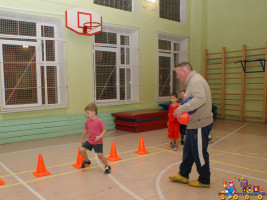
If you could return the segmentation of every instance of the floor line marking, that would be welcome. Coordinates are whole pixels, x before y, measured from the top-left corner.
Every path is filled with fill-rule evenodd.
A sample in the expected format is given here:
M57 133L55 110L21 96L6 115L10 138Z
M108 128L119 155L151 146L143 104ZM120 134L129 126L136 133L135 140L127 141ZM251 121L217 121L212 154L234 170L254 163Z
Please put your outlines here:
M68 145L74 144L78 144L80 142L75 142L71 143L57 145L54 145L43 147L34 148L30 149L22 150L10 152L5 153L1 153L0 156L5 155L16 153L26 152L29 151L33 151L35 150L44 149L58 147Z
M10 174L6 175L0 176L0 178L6 177L14 175L22 174L36 171L34 170L27 170L29 171L24 171ZM74 164L76 162L72 162L70 163L66 163L58 165L56 165L48 167L46 166L47 169L56 167L61 166Z
M111 174L107 174L110 179L115 183L122 189L133 197L138 200L143 200L142 198L133 192L121 183L113 176ZM98 165L102 170L103 168L103 172L105 170L103 166L102 164L101 166L101 164L97 158L96 154L94 154L95 159Z
M25 181L22 183L18 183L7 185L0 186L0 189L3 188L19 185L25 183L27 183L41 180L51 178L69 174L74 173L81 171L89 170L95 168L99 166L95 166L93 167L92 167L84 169L80 169L72 171L59 174L55 175L52 175L35 179L29 180L30 181ZM182 153L172 151L164 149L156 148L158 147L152 147L155 149L161 150L161 151L144 155L141 156L144 157L157 154L164 152L169 152L173 153L182 154ZM117 161L110 163L112 165L114 163L123 162L135 159L138 159L140 156L136 157L135 157L118 161ZM160 145L156 145L154 146L158 146ZM219 161L214 161L217 162ZM225 163L220 163L223 164ZM227 164L226 162L225 164ZM265 171L264 173L266 173Z
M239 168L244 169L251 171L259 172L262 173L267 174L267 172L263 171L250 168L248 168L236 165L231 164L218 161L212 160L209 161L217 163L231 166Z
M72 171L59 174L46 176L44 177L39 178L26 181L25 181L22 183L16 183L8 185L4 185L0 186L0 189L3 188L19 185L25 183L27 183L41 180L46 179L57 177L63 175L65 175L78 172L80 171L84 171L99 167L100 166L96 166L92 167L83 169L79 169ZM114 163L124 162L127 161L140 158L141 157L145 157L157 154L164 152L165 152L165 150L163 151L159 151L157 152L139 156L127 159L116 161L115 161L111 163L108 163L112 165Z
M183 161L178 161L180 162L176 162L168 166L162 170L159 174L156 179L155 186L156 184L156 190L158 195L160 199L161 200L165 200L164 196L160 188L160 181L162 176L167 170L175 165L177 165L181 163Z
M50 148L58 147L62 146L75 144L80 145L80 142L74 142L72 143L68 143L64 144L54 145L42 147L35 148L23 150L16 151L4 153L1 153L0 156L5 155L16 153L19 153L28 151L32 151L42 149L46 149L52 147ZM128 136L133 134L130 133L128 134L126 134L121 136L105 137L103 138L105 139L109 139L123 137ZM113 130L109 132L115 131ZM106 133L106 134L110 134L108 133L110 132Z
M42 147L35 148L23 150L16 151L4 153L1 153L0 156L2 155L6 155L15 153L19 153L28 151L32 151L42 149L44 149L58 147L68 145L76 144L80 144L81 143L77 141L77 142L68 143L64 144L54 145ZM113 131L115 130L112 130L112 131L105 133L108 134ZM118 136L116 137L120 137L122 136ZM74 134L77 135L79 134ZM109 138L104 138L107 139Z
M104 135L106 136L115 131L115 128L114 130L109 131Z
M253 156L246 155L238 153L234 153L220 150L214 149L210 149L208 150L212 150L216 151L230 154L234 155L247 157L257 159L263 160L267 160L267 159Z
M0 178L11 176L11 175L15 174L19 175L17 174L22 174L35 171L36 170L27 170L29 171L24 171L11 174L5 175L0 176ZM67 163L56 165L50 166L46 166L47 169L49 169L61 166L67 165L71 165L75 163L76 162L69 162L71 163ZM155 147L155 146L159 146L167 144L168 143L161 143L163 144L159 144L152 146L145 147L147 148L147 149ZM126 151L119 153L122 154L123 154L136 151L136 149L132 150ZM90 158L89 159L93 160L96 158ZM106 157L108 156L107 154Z
M241 154L229 152L223 151L220 152L225 152L231 154L233 154L239 156L250 157L256 159L267 160L267 159L262 158L258 157L249 156ZM71 163L67 163L51 166L46 166L46 168L50 169L56 167L67 165L71 165L75 163L76 162L69 162ZM161 143L163 144L159 144L151 146L145 147L147 148L149 148L147 149L152 148L160 150L164 150L165 149L157 148L155 147L157 146L161 146L169 143ZM27 171L20 172L14 173L15 174L21 174L36 171L34 170L29 170ZM136 149L134 150L125 151L120 153L118 154L123 154L135 151ZM0 178L7 177L13 175L14 174L9 174L7 175L0 176ZM177 153L170 150L166 150L164 151L169 151L175 153ZM220 151L221 150L211 149L210 150ZM176 152L179 154L182 154L178 152ZM91 158L89 159L93 159L95 158Z
M211 145L210 144L211 147L220 142L226 138L230 136L235 133L235 132L239 130L247 125L247 122L246 124L237 129L224 137L217 141ZM165 200L165 198L163 194L161 193L157 195L161 195L159 197L161 200Z
M208 144L208 148L212 147L216 144L224 140L228 137L229 137L244 127L248 125L246 122L244 125L233 131L222 138L215 142L209 145Z
M214 160L210 160L210 162L213 162L217 163L231 166L239 168L244 169L251 171L259 172L262 173L267 174L267 172L263 171L250 168L248 168L237 165L226 163ZM179 154L183 154L176 151L166 150L164 151L170 151L168 152ZM163 150L163 149L155 147L153 147L154 149Z
M6 155L10 154L23 152L28 151L30 151L42 149L58 147L68 145L75 144L79 144L79 142L72 142L74 143L69 143L57 145L48 146L44 147L35 148L23 150L11 152L4 153L0 154L0 156L2 155ZM211 147L213 146L222 140L231 135L240 129L247 125L247 123L235 131L230 133L230 134L224 137L217 141L213 144L209 145ZM108 137L104 139L108 139L122 137L130 135L133 135L131 134L124 134L126 135L118 136ZM109 134L111 132L115 131L116 130L111 130L110 132L106 133Z
M255 177L248 175L238 173L227 170L220 169L218 168L212 167L212 169L213 169L224 172L229 173L236 175L237 175L248 178L252 178L260 181L267 182L267 180L265 179L263 179Z
M45 200L45 198L35 190L26 183L19 177L13 173L9 168L0 161L0 165L8 172L12 174L13 174L15 175L13 175L15 179L16 179L25 187L37 197L41 200Z

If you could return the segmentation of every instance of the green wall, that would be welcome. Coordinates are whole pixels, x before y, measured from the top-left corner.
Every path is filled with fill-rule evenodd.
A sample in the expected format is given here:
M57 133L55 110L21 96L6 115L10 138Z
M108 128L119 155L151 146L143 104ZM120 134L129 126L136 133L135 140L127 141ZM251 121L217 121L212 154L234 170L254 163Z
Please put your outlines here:
M51 16L60 18L64 21L64 11L73 7L82 7L91 9L101 15L104 23L109 23L132 26L139 30L141 39L140 48L139 66L140 72L140 103L124 105L110 106L99 107L99 116L104 122L108 129L113 129L114 125L111 113L116 112L130 110L158 108L158 103L156 99L157 61L157 35L159 31L188 36L190 48L189 52L190 56L190 60L194 69L202 74L204 73L204 51L206 48L211 52L221 51L221 47L227 47L228 50L234 50L241 49L243 44L246 44L248 48L264 47L267 37L267 28L265 25L267 17L266 9L267 5L267 0L186 0L186 23L180 23L159 18L159 8L154 10L147 8L143 8L142 1L138 0L137 12L128 12L103 6L93 4L93 0L89 1L57 0L50 1L40 0L11 0L13 1L0 0L0 10L8 10L14 12L24 12L29 14ZM65 108L46 110L8 113L0 113L0 138L2 143L72 134L80 134L83 128L83 124L86 118L83 110L86 105L93 101L93 86L92 51L91 47L92 37L81 36L67 29L69 88L69 106ZM46 130L47 125L52 128ZM9 9L4 7L17 8L15 9ZM48 14L50 13L56 13L60 15ZM37 127L41 127L39 131ZM40 12L47 12L46 14Z
M190 53L192 61L197 64L201 62L201 49L204 41L198 42L200 37L205 39L205 27L198 34L198 29L202 27L202 24L205 24L204 17L199 18L205 8L206 1L192 0L187 0L186 13L186 23L180 23L159 18L159 9L143 8L143 1L138 0L137 12L128 12L103 6L95 5L92 0L88 1L58 0L47 1L43 0L11 0L13 1L0 0L0 10L15 12L22 12L35 15L42 15L60 18L64 21L64 11L73 7L81 7L88 8L100 14L103 18L103 23L109 23L132 26L138 28L140 32L141 40L139 64L140 74L140 91L141 99L140 103L125 105L109 106L99 107L99 115L108 129L113 129L114 125L111 113L128 110L159 108L156 98L157 62L157 35L159 31L180 35L191 36L191 29L195 32L192 36L195 42L190 42L192 49ZM68 61L69 83L69 107L65 108L47 110L7 113L0 113L0 127L4 127L0 133L1 144L6 143L24 140L51 137L72 134L81 134L85 120L84 109L85 105L93 101L93 79L91 37L79 35L67 29ZM191 19L191 9L197 14ZM202 8L199 12L198 6L201 5ZM200 65L195 68L200 71ZM191 24L198 25L197 29ZM46 130L47 126L52 128ZM40 12L31 12L33 11L42 11ZM57 13L57 16L51 13Z
M246 45L246 49L264 48L267 41L267 29L266 24L267 14L266 9L267 5L267 1L263 0L208 0L207 8L208 12L207 19L207 48L209 53L222 52L222 47L226 47L226 51L231 51L242 50L242 44ZM245 74L246 83L262 83L255 85L245 85L246 89L245 90L246 92L244 110L245 120L249 120L262 121L263 99L264 89L264 78L259 79L258 77L265 77L261 71L257 73L253 73ZM236 94L241 94L241 85L235 85L231 83L235 82L241 82L241 80L234 81L227 79L225 88L227 93ZM225 72L239 72L239 74L228 74L227 77L242 77L241 70L242 72L241 63L236 64L227 64L226 67L241 67L234 70L229 70ZM240 115L239 106L227 106L225 112L231 115ZM241 101L233 100L234 101L225 100L225 104L237 104L241 105ZM247 52L247 55L265 53L263 49L261 52ZM235 99L240 96L229 95L224 96L229 99ZM266 57L261 55L262 56L250 57L246 58L250 60ZM254 88L263 89L259 91L247 90L249 88ZM234 62L242 58L231 59L233 60L228 59L227 62L231 61ZM250 63L249 66L253 66L260 65L260 63ZM240 116L236 117L226 116L226 118L231 118L240 119ZM241 53L232 54L231 55L227 54L229 56L234 56L241 55ZM212 67L221 67L218 65L212 65ZM221 96L214 95L217 98ZM221 57L217 55L213 57ZM213 78L217 78L214 75Z
M242 45L246 44L248 48L260 47L264 47L267 40L267 28L266 24L267 14L266 9L267 5L267 1L265 0L208 0L208 4L207 11L208 9L207 28L207 39L208 37L207 46L210 52L214 52L221 51L222 47L233 50L242 49Z
M208 40L207 35L207 12L208 14L207 5L207 0L195 0L191 1L193 2L191 6L191 43L190 48L191 46L190 53L190 61L192 65L194 70L195 70L203 75L204 71L204 51L207 47L206 45Z

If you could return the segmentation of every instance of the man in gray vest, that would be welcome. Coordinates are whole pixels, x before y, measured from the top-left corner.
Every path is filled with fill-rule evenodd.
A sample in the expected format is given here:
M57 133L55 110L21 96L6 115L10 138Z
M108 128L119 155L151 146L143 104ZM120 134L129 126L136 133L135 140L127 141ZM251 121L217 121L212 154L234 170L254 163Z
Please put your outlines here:
M193 165L195 162L199 176L198 180L190 182L189 183L190 186L201 187L210 187L210 177L209 154L207 150L209 141L208 137L211 130L213 122L212 105L211 92L208 84L204 78L199 74L193 71L191 64L187 62L181 62L176 68L177 77L181 82L186 84L186 91L185 98L191 97L192 99L186 103L178 107L174 114L178 119L182 112L190 112L189 117L190 119L187 125L187 135L184 146L183 153L183 159L178 174L174 176L169 176L170 181L179 182L186 184L188 183L189 175L191 171Z

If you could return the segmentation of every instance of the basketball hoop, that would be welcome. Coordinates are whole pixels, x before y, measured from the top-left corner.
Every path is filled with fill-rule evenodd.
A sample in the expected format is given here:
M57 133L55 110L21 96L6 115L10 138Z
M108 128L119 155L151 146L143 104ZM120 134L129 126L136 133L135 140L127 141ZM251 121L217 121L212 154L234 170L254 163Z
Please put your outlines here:
M71 30L78 34L90 36L94 35L98 33L102 32L102 17L95 12L91 10L84 8L72 8L65 11L66 27Z
M98 27L101 26L101 23L97 22L87 22L83 24L83 33L85 34L89 33Z

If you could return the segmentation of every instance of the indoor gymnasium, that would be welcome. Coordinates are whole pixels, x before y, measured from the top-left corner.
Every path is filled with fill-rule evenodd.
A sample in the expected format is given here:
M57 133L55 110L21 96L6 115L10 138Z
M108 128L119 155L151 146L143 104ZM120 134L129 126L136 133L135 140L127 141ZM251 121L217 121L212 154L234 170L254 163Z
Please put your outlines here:
M124 200L211 200L224 199L255 200L267 199L267 72L266 67L267 55L266 0L72 0L0 0L0 185L0 200L75 200L79 199Z

